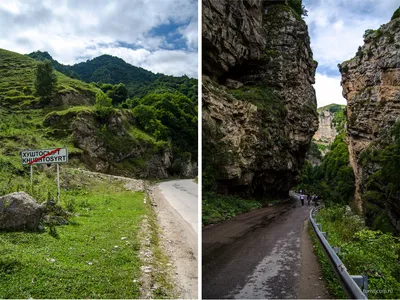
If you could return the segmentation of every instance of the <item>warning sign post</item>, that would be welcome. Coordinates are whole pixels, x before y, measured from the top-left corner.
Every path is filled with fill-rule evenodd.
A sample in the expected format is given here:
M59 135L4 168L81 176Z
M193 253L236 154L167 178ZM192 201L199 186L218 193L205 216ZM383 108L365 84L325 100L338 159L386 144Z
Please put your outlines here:
M60 191L59 168L59 164L68 162L68 150L65 146L65 148L42 149L36 150L30 150L26 149L21 152L22 165L30 165L30 171L31 187L33 184L33 171L32 167L36 164L57 164L57 192L58 204L60 204Z

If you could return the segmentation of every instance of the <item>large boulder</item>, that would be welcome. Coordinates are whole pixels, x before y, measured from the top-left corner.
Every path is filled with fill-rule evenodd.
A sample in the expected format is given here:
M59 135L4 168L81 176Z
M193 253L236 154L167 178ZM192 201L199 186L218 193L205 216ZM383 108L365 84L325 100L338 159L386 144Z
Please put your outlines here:
M9 231L32 230L37 230L39 225L40 220L42 216L43 211L42 206L37 203L31 196L24 192L16 192L0 197L0 230Z

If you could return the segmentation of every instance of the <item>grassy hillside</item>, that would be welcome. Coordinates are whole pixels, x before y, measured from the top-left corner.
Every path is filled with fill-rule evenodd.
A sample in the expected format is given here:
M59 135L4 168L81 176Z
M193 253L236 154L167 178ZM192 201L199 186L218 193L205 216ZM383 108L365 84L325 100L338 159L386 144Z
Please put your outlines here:
M81 151L74 146L71 139L67 137L59 139L52 138L52 129L43 125L43 121L48 113L55 111L63 111L67 107L45 107L37 108L40 100L34 93L35 68L37 63L34 59L12 52L6 50L0 49L0 162L1 168L0 175L9 176L9 172L17 174L21 174L25 171L21 165L19 153L22 149L29 148L33 149L38 148L48 148L58 146L67 146L72 157L76 153ZM73 93L88 103L94 103L95 99L96 89L87 84L77 80L72 79L56 71L58 80L57 93L57 98L68 93ZM82 107L76 107L76 110L83 109ZM88 105L87 109L91 109ZM4 172L6 168L8 172Z
M37 61L26 56L6 50L0 49L0 91L1 107L4 107L16 109L26 109L38 102L39 98L34 95L34 90L35 70L37 63ZM87 101L94 104L96 92L98 89L78 80L73 79L61 73L56 71L56 74L58 81L57 91L59 95L65 94L67 92L74 92L86 98Z
M35 69L38 61L26 56L0 49L0 129L0 141L1 145L0 162L17 172L24 172L20 164L19 151L26 148L34 149L61 146L68 146L72 165L83 165L92 170L131 176L164 178L169 175L180 175L187 164L197 159L197 103L178 92L171 93L161 92L142 98L138 98L124 109L115 107L101 108L95 106L97 95L104 93L93 84L88 84L55 71L57 78L56 92L49 105L43 107L39 97L34 94Z

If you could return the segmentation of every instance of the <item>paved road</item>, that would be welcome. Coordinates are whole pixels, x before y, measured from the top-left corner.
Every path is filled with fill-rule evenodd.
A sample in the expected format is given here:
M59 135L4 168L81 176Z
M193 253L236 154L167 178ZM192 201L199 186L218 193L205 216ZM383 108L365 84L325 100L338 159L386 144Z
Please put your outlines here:
M189 224L198 235L198 185L191 179L187 180L176 180L163 182L159 184L160 191L168 202L182 217Z
M171 259L174 265L175 270L174 281L179 292L178 298L191 299L198 299L198 198L198 185L192 180L173 180L175 181L162 182L152 189L151 195L154 206L162 233L161 239L164 250Z
M300 284L302 276L307 276L307 284L314 288L320 286L317 263L314 270L305 270L302 266L302 252L312 253L312 245L303 242L304 238L304 226L311 207L306 205L302 207L299 200L293 200L286 204L257 210L237 217L231 220L203 230L203 298L247 298L256 299L279 298L297 298L302 297ZM315 297L308 293L305 297L316 298L321 295L328 296L319 290ZM309 245L305 250L304 245ZM316 260L314 255L311 259ZM306 263L308 269L310 264Z

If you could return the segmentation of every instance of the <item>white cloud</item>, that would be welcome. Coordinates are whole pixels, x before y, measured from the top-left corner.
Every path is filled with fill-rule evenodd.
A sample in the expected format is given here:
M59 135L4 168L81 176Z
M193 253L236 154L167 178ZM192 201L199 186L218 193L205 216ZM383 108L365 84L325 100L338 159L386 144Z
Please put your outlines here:
M152 51L141 49L134 50L113 45L101 47L87 51L87 54L91 57L95 57L103 54L107 54L120 57L130 64L149 70L151 70L156 73L162 73L177 76L181 76L185 74L190 77L195 78L198 76L197 71L198 57L197 52L191 52L179 50L158 50Z
M319 66L317 72L315 88L317 91L317 96L318 106L329 104L329 101L336 102L343 101L341 96L340 75L336 65L354 57L359 46L363 45L363 35L366 29L377 29L382 24L389 22L393 13L399 6L398 0L382 0L378 1L372 0L302 0L308 11L308 15L305 20L309 27L312 48L315 60L319 61Z
M0 47L20 53L29 53L36 50L47 51L58 61L65 64L73 64L79 62L82 57L88 57L92 58L99 54L105 53L121 57L128 62L155 72L164 72L171 75L197 74L197 65L193 64L191 58L197 54L197 1L191 0L120 0L116 1L100 0L66 0L58 1L56 5L52 0L9 0L0 2ZM171 23L176 24L188 24L175 30L182 35L188 50L182 49L178 50L172 45L167 45L165 36L153 36L149 33L154 27ZM180 56L180 63L175 66L168 64L173 61ZM162 53L163 60L158 59Z
M342 89L340 83L341 79L340 76L330 77L324 74L317 73L315 77L316 77L316 82L314 87L316 91L317 101L317 106L320 107L333 103L340 104L347 104L345 99L342 95Z
M184 27L179 29L179 31L185 38L190 49L195 49L197 48L198 40L198 25L197 18L195 19L193 19L188 25Z

